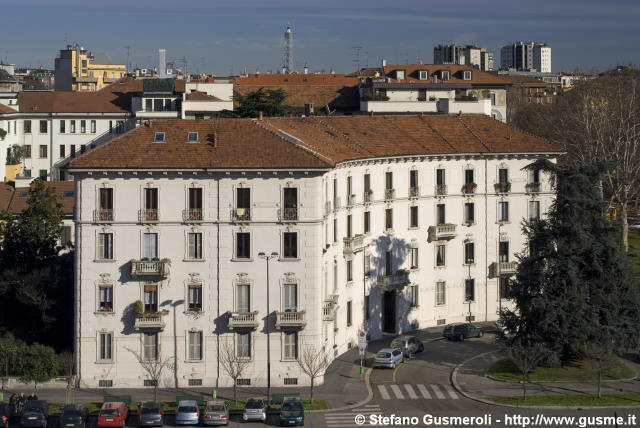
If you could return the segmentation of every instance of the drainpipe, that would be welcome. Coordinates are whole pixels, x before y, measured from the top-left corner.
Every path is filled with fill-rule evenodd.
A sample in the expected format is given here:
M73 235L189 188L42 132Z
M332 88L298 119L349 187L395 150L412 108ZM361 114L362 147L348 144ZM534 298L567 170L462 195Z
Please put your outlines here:
M49 159L50 166L49 171L49 176L50 180L48 181L53 181L53 158L54 154L53 143L53 113L49 113L49 132L50 138Z
M487 158L488 157L484 156L484 172L485 190L484 194L485 210L485 253L485 273L484 277L485 287L485 322L489 321L488 320L488 186L488 163Z
M216 299L217 307L217 320L220 321L220 248L220 179L219 176L216 180L217 188L217 196L216 194L217 202L216 227L216 260L217 266L216 277L217 287L216 285L217 295ZM219 324L216 328L217 354L217 362L216 391L219 387L220 361L220 337Z
M80 221L82 188L78 184L80 180L75 180L75 213L74 218L76 219L75 224L75 251L74 255L75 271L74 285L75 287L74 317L75 331L74 351L75 355L75 372L76 376L75 383L76 388L80 387L81 373L81 317L80 304L82 296L81 289L81 272L80 265L82 250L82 227Z

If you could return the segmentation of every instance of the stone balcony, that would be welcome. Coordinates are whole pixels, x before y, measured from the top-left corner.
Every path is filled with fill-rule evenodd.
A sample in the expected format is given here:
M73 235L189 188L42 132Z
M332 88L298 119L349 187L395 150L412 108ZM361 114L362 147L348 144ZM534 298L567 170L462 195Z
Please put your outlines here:
M329 299L331 300L326 300L323 302L322 313L322 317L323 321L334 321L335 319L335 314L337 307L333 299Z
M351 255L358 252L362 251L364 248L364 235L357 235L353 237L343 237L343 256Z
M445 196L448 194L447 185L443 184L441 184L435 186L435 195L438 196Z
M445 239L449 239L453 238L457 236L456 228L456 224L441 224L434 226L429 227L429 236L430 241L435 241Z
M507 275L512 275L517 272L518 264L515 260L511 262L495 262L491 264L490 268L491 272L490 272L492 277L497 277Z
M182 215L183 222L188 223L195 223L202 222L203 220L203 210L200 208L193 208L191 209L187 209L183 210Z
M232 312L228 322L228 328L231 330L243 330L241 329L249 330L253 330L257 328L259 324L257 317L258 311L254 311L252 312Z
M151 331L163 331L166 325L161 314L156 314L152 315L146 314L142 316L138 316L135 318L134 329L136 332Z
M159 218L159 214L157 209L142 209L138 211L138 218L139 222L144 223L149 223L158 222Z
M283 209L278 209L278 220L281 222L293 222L298 221L298 208L281 208Z
M112 209L96 209L98 210L94 210L94 223L100 223L113 222L114 220L114 213Z
M527 183L525 187L527 193L531 193L529 194L535 193L539 193L541 189L541 183L537 182L538 183L533 182L535 183Z
M409 189L408 193L410 198L418 198L420 195L420 190L419 186L415 186L413 187L409 187Z
M376 284L381 290L385 291L404 287L405 285L409 284L409 271L398 271L392 275L378 275L377 277Z
M231 220L235 222L246 222L251 221L251 212L250 208L236 208L231 210Z
M305 317L305 311L287 311L283 312L277 312L276 324L275 325L276 329L299 329L304 328L306 324Z
M157 277L166 278L170 272L170 261L166 259L152 261L144 260L131 260L131 278L150 278Z
M391 200L395 199L395 189L385 189L385 200Z

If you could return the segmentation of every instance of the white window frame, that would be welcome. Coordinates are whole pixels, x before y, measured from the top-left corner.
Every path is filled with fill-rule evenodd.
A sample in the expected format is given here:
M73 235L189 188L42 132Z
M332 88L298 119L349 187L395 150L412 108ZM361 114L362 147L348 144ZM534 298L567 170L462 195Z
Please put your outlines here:
M435 306L445 306L447 301L446 294L447 290L445 281L437 281L434 289L435 291ZM439 288L442 287L442 289Z
M503 200L497 202L497 222L502 223L507 223L510 221L509 218L510 212L509 201ZM505 211L503 207L506 207L506 218L504 215L504 211ZM502 204L507 204L503 206Z
M434 256L435 257L434 262L434 266L437 268L445 268L447 265L447 244L442 241L436 241ZM442 265L438 265L438 256L439 248L442 247L443 249L443 263Z
M115 352L114 341L115 339L113 331L102 330L97 332L96 341L96 363L115 363ZM101 343L101 337L103 334L110 335L110 349L111 353L110 358L101 358L102 350Z
M166 143L166 136L165 132L162 132L158 131L154 133L153 143Z
M205 259L204 254L204 250L205 246L203 240L204 234L201 230L195 229L185 231L186 235L186 254L185 261L204 261ZM190 240L192 235L200 235L200 257L195 257L197 252L196 249L197 239L195 239L194 246L194 255L191 254L191 244Z
M419 307L419 294L420 296L419 289L419 285L415 284L414 284L409 287L410 297L410 306L414 308Z
M233 261L244 262L249 262L253 261L253 233L250 231L243 228L240 228L233 231L233 235L232 239L233 243ZM243 257L239 257L237 250L237 241L239 233L249 233L249 257L247 258Z
M110 282L98 282L96 292L96 312L104 314L111 314L115 313L114 283ZM101 310L101 298L103 289L111 289L111 310Z
M428 80L428 70L419 70L419 80Z
M96 248L95 261L106 262L112 262L116 260L115 251L115 231L108 229L104 229L100 230L97 230L95 235L96 243ZM102 247L100 241L102 235L106 235L111 234L111 258L103 258L104 253L100 251L101 247Z
M204 332L200 330L190 330L185 332L186 346L185 353L186 357L186 361L191 362L200 362L204 360ZM194 344L191 340L193 334L199 335L199 355L195 357L192 354L192 348L195 348Z
M528 203L528 221L537 220L539 220L541 215L541 204L539 200L529 200ZM532 217L533 212L532 207L533 204L537 204L537 214L536 218Z
M410 250L410 268L413 269L418 269L419 267L419 248L417 247L411 247Z
M145 257L145 234L156 234L156 255L157 259L161 253L160 244L160 235L159 231L155 228L147 228L140 231L140 249L141 259ZM149 257L150 261L154 257Z
M141 344L141 356L143 360L148 361L158 361L160 354L160 336L158 332L153 333L145 333L141 334L140 338ZM154 334L156 338L155 349L155 358L148 358L146 353L146 349L147 345L145 343L145 337L150 336Z
M420 225L419 211L419 206L417 205L413 205L409 206L409 220L408 218L409 229L419 229ZM412 210L415 209L417 214L416 215L416 224L414 225L410 222L412 222Z
M253 332L234 332L234 344L235 356L239 359L251 361L253 358L254 353L253 350ZM238 340L240 336L244 336L248 337L248 350L249 356L239 355Z
M186 285L185 298L185 308L187 312L198 312L202 313L204 310L204 287L202 281L187 281ZM195 309L190 308L191 300L191 289L198 288L200 289L200 309L199 311Z
M300 350L300 337L299 332L295 331L290 332L281 332L282 354L282 361L295 361L299 358ZM296 356L292 356L287 353L287 347L291 347L293 345ZM294 343L292 344L287 343L287 337L294 337Z
M472 71L470 70L464 70L463 73L463 80L472 80Z
M238 291L238 287L248 287L248 300L249 298L248 307L250 313L253 306L254 299L253 298L253 283L251 280L247 283L240 284L236 283L234 285L233 292L233 304L234 312L246 312L244 311L240 311L239 308Z
M301 247L300 246L300 239L301 231L297 229L286 229L281 231L280 235L281 250L280 254L279 261L296 261L300 260ZM285 245L284 240L284 233L296 233L296 257L285 257L284 252Z
M198 132L191 131L187 133L187 143L199 143L199 136ZM192 140L191 138L194 134L195 136L195 140Z

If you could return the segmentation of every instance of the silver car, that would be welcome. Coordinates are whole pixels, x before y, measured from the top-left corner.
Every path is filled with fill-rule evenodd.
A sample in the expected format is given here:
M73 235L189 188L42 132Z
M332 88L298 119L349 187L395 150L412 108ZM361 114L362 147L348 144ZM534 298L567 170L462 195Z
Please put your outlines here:
M394 368L403 361L403 353L401 350L392 348L383 348L376 354L375 363L375 367L383 367Z
M208 401L205 408L203 412L203 425L227 425L229 422L229 404L221 400L217 400L213 401Z
M200 422L198 404L195 400L185 400L178 402L178 407L176 411L175 420L175 425L198 425Z
M243 421L255 420L266 421L266 410L264 401L260 399L255 399L251 398L246 402L245 407L243 414Z
M424 351L424 346L422 342L417 337L413 336L407 336L403 335L395 338L391 343L391 348L400 349L404 354L406 356L420 352Z

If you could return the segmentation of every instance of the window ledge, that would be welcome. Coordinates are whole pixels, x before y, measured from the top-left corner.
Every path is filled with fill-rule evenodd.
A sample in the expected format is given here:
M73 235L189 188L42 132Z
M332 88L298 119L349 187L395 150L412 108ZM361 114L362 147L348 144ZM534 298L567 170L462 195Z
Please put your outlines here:
M346 286L349 287L353 286L354 282L353 280L349 280L346 282Z
M115 259L94 259L94 263L115 263L118 261Z
M200 311L194 310L188 310L188 309L183 312L186 315L204 315L205 313L205 311L201 310Z
M414 304L410 305L411 309L417 309L421 306L418 304Z
M286 358L284 357L279 361L284 362L290 363L294 362L296 362L299 360L296 358Z
M477 264L474 262L470 263L463 263L463 266L467 267L471 266L475 266Z
M203 259L184 259L181 261L186 262L204 262L207 260Z
M413 272L417 272L419 271L419 267L417 266L413 267L410 267L410 271Z
M508 220L500 220L495 223L496 224L501 225L499 224L506 225L512 223Z
M252 262L255 260L252 258L232 258L231 261L234 262Z
M296 262L302 260L299 258L279 258L279 261L284 262Z
M412 226L408 227L408 230L418 230L421 228L418 226Z
M115 311L95 311L94 314L97 315L111 316L115 315Z
M187 359L183 361L184 363L189 364L205 363L204 359Z
M445 269L448 267L445 265L439 266L437 265L434 267L437 269Z
M113 359L111 360L98 360L94 363L99 364L113 364L116 362Z

